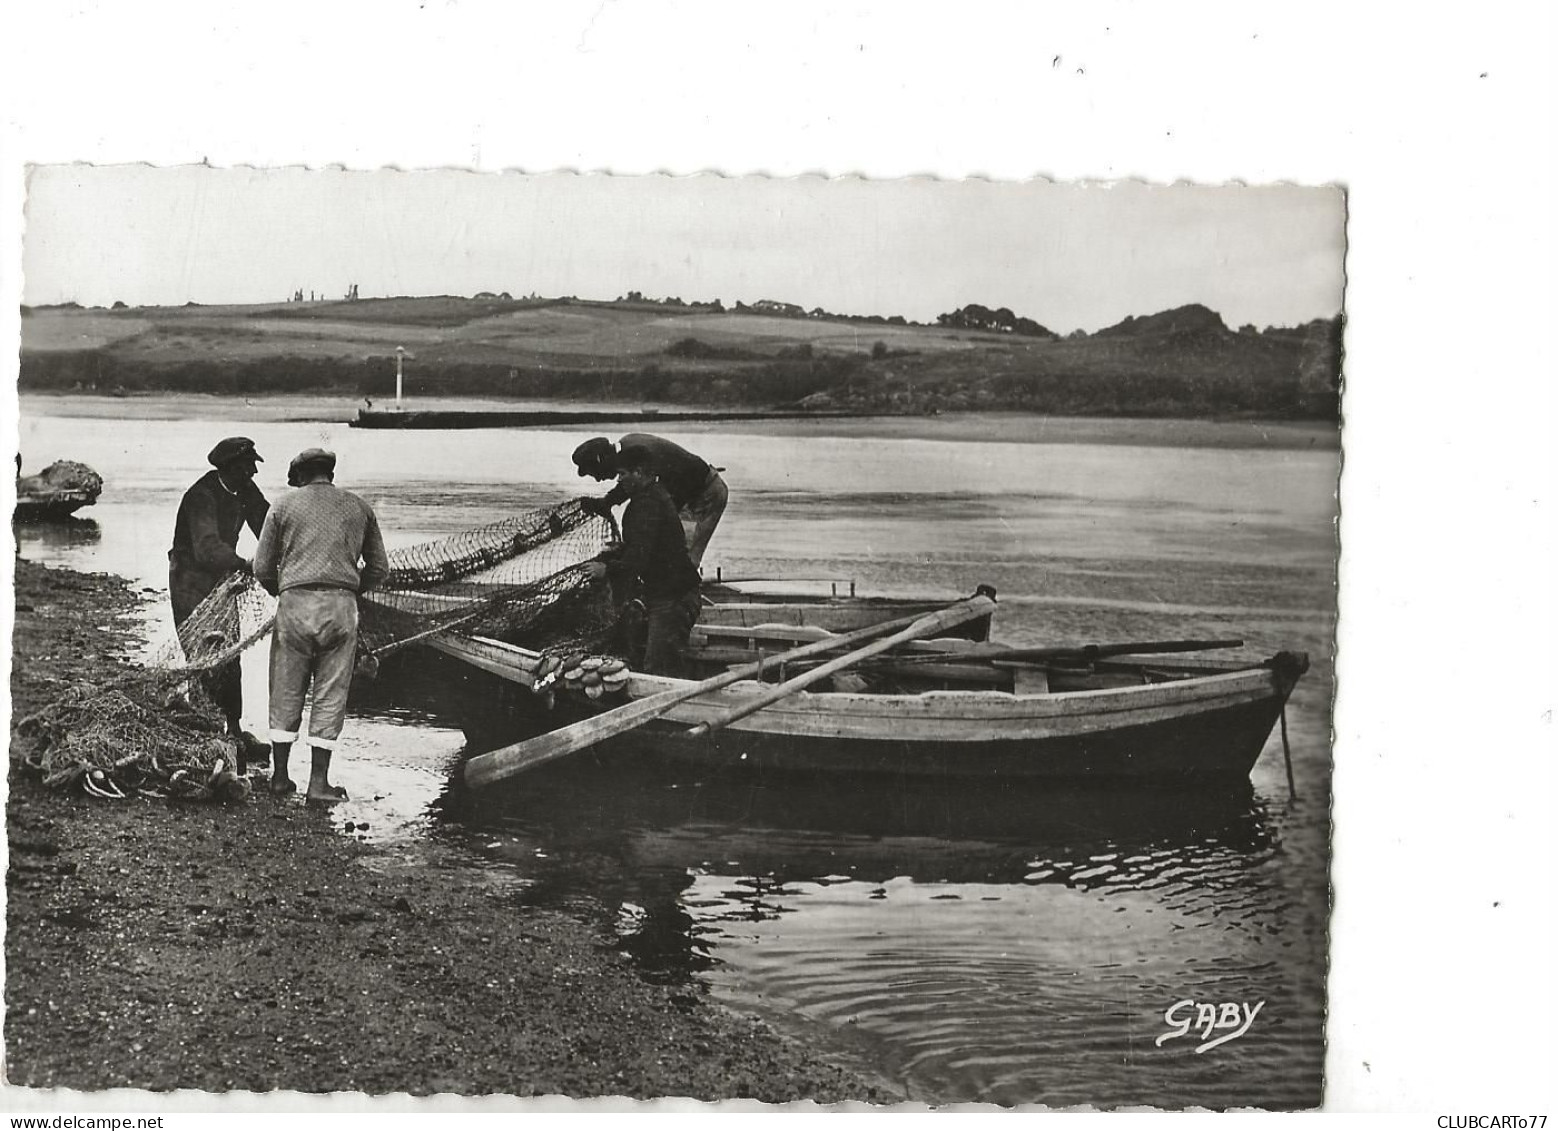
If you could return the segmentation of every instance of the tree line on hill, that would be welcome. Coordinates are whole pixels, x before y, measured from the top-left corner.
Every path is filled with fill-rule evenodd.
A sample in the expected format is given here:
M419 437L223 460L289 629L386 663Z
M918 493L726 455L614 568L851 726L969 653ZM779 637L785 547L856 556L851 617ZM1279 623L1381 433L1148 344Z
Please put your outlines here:
M1012 335L1009 343L955 350L923 349L904 336L874 342L867 350L797 340L780 346L757 338L736 344L711 343L692 336L673 341L656 357L599 359L599 364L513 366L502 361L460 359L457 354L426 358L405 375L408 396L558 399L744 407L920 411L1019 410L1068 415L1203 416L1224 414L1333 420L1339 418L1343 320L1340 315L1292 327L1230 330L1217 313L1197 304L1125 320L1088 335L1061 337L1006 310L972 304L941 318L941 326ZM120 392L165 391L219 394L312 393L381 399L394 395L395 357L325 358L279 355L246 359L158 360L108 347L96 349L22 352L19 386L25 390ZM446 312L428 311L442 325L462 320ZM397 319L414 323L419 316L413 309L395 311Z
M1030 318L1015 315L1009 308L1001 307L993 311L980 304L968 304L958 310L938 315L936 320L939 325L957 328L1019 334L1031 337L1054 339L1059 336Z

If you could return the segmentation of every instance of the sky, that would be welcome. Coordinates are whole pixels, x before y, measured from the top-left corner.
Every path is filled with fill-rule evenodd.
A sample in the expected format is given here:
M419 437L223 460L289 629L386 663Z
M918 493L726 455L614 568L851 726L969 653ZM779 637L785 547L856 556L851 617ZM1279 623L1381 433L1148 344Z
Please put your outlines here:
M382 170L76 164L34 166L26 178L23 301L28 304L163 305L275 302L301 290L335 298L356 283L361 297L502 292L610 300L632 290L691 301L775 299L844 314L899 315L922 322L970 303L1010 309L1063 334L1195 302L1217 310L1229 325L1291 325L1341 312L1346 199L1341 189L1282 185L1258 187L912 179L621 176Z

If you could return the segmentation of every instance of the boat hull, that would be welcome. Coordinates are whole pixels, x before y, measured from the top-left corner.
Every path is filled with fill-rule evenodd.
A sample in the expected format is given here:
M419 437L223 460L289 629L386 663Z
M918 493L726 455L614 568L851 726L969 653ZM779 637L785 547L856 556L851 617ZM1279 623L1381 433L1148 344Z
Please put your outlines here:
M688 729L752 700L766 685L746 681L700 694L672 707L664 716L612 741L616 745L694 764L791 772L883 774L916 777L986 777L1084 780L1244 779L1260 756L1297 676L1274 664L1150 684L1085 691L1027 695L996 691L940 691L902 695L804 691L702 737L690 737ZM449 634L430 641L436 649L493 677L529 687L536 655L500 642ZM507 702L526 717L531 730L562 726L612 705L608 700L594 707L560 695L551 703L537 695L481 696L472 699ZM627 687L634 699L691 686L690 682L636 674Z
M16 505L13 514L13 521L27 522L66 518L97 500L103 488L102 477L87 465L69 461L56 461L37 475L16 477Z
M616 426L659 423L853 419L906 415L900 412L812 411L799 410L713 411L656 411L472 410L385 410L359 409L356 417L349 422L350 427L368 429L456 430L535 427L548 428L583 425Z
M706 765L745 765L755 769L787 772L885 774L905 777L1160 780L1182 778L1239 780L1248 777L1276 723L1282 705L1274 698L1078 734L1031 734L1009 739L975 738L959 742L896 736L889 727L880 736L839 738L744 728L739 724L697 739L686 738L686 727L656 722L624 741L647 745L669 759Z
M37 522L70 517L83 508L92 504L95 499L83 496L77 497L38 499L18 498L14 512L14 520L21 522Z

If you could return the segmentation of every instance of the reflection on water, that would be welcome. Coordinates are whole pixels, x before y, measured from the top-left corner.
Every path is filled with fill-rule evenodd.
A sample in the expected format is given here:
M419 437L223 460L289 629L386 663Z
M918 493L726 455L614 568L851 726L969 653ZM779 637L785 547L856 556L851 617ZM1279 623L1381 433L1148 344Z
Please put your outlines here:
M868 776L802 777L711 771L689 778L689 771L642 756L615 755L577 758L473 794L459 788L457 774L434 808L440 819L483 838L495 830L549 845L560 860L612 858L623 875L666 871L693 875L724 870L779 886L795 881L883 883L900 878L920 883L1056 885L1073 891L1154 891L1189 914L1205 910L1204 897L1217 897L1219 915L1264 902L1257 867L1275 851L1264 808L1247 782L1216 790L1122 790L1035 783L997 785L975 779L936 781ZM547 879L559 890L593 888L593 871L559 862Z
M76 553L96 545L101 541L102 532L96 520L71 516L42 520L12 522L19 553L29 559L47 564L62 564Z
M579 756L471 796L452 783L436 805L441 833L532 879L525 901L588 910L614 928L619 945L658 978L708 980L748 1007L836 1025L922 1097L942 1100L1300 1105L1318 1101L1319 1009L1280 969L1291 900L1281 882L1280 850L1266 807L1248 784L1223 791L1130 791L841 777L821 781L714 771L696 777L629 753ZM1212 992L1268 1002L1273 1028L1245 1038L1210 1076L1153 1041L1174 1001ZM1230 1060L1262 1072L1261 1082L1226 1074Z

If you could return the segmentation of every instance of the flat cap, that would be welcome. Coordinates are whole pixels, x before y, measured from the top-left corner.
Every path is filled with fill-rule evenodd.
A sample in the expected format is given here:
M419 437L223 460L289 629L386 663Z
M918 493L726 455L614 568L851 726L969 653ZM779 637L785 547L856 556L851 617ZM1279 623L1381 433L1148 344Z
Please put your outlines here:
M253 441L249 437L236 436L223 439L208 453L208 462L213 466L219 468L238 459L251 459L257 462L265 462L257 452Z
M289 467L288 484L294 487L301 486L300 472L305 468L312 465L322 467L326 470L333 472L336 464L336 454L321 448L308 448L301 452L291 460Z
M586 441L575 449L572 458L576 466L578 475L582 477L599 467L607 460L615 455L615 447L610 440L603 437L597 437Z

